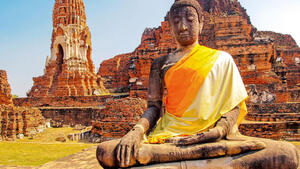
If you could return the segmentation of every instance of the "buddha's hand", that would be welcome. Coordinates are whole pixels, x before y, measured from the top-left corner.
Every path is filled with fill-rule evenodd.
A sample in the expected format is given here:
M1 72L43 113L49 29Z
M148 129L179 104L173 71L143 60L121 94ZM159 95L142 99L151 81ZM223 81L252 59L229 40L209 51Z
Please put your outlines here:
M172 143L176 145L181 146L189 145L203 143L211 142L215 142L219 140L223 137L222 131L223 131L221 127L216 127L211 129L206 132L198 133L197 134L183 137L175 137L169 138L166 142Z
M138 150L140 147L141 142L143 137L143 133L142 129L138 128L134 128L123 137L116 148L117 161L118 161L120 167L129 167L131 160L131 159L136 158Z

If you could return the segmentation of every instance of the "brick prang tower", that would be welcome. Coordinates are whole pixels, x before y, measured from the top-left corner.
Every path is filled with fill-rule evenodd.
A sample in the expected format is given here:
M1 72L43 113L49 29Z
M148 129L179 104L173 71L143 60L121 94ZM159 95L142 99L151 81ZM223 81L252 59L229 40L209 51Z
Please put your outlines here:
M27 95L30 97L35 97L82 96L98 95L102 93L106 93L106 89L102 86L101 78L95 74L95 68L91 56L92 51L91 38L91 34L89 28L86 23L86 15L83 0L56 0L54 5L53 14L53 28L51 48L51 57L47 57L43 76L33 78L34 81L34 85Z

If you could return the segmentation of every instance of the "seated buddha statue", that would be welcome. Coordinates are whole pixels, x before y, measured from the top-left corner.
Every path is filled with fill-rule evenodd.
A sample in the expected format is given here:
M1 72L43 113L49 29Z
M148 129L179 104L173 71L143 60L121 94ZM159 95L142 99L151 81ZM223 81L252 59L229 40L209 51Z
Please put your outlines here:
M156 164L157 166L173 162L185 162L186 168L203 168L264 169L296 169L298 165L298 154L294 146L290 143L244 136L239 133L238 126L247 113L245 101L248 96L238 69L231 55L225 52L199 45L198 38L202 31L204 21L202 8L196 0L176 0L170 9L169 20L172 34L177 43L177 50L167 55L154 59L151 68L148 90L148 107L136 125L125 136L120 139L104 142L97 147L97 158L101 166L105 168L121 167L122 168L135 166Z

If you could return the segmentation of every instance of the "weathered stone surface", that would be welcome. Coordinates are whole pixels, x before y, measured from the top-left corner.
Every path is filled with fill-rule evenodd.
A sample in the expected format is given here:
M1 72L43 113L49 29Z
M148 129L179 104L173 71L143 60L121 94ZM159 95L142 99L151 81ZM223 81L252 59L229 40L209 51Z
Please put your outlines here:
M51 127L63 127L63 125L65 125L74 126L79 124L85 126L90 126L92 125L92 121L97 120L101 120L101 118L100 118L104 108L96 108L98 107L92 108L82 108L84 107L78 108L71 108L65 107L57 108L51 107L53 108L38 108L40 109L43 116L47 119L51 119Z
M33 78L34 84L32 88L27 95L31 97L60 96L82 96L99 95L107 92L103 85L101 78L94 73L95 69L91 57L92 50L91 39L91 34L87 25L86 24L86 17L84 4L82 0L66 1L56 0L53 11L53 28L51 48L51 58L47 57L45 66L44 75L39 77Z
M99 75L105 79L104 82L105 87L111 92L119 93L122 92L127 92L129 91L128 86L129 77L128 73L130 60L130 54L123 54L125 55L120 55L115 57L112 59L106 60L102 62L98 72L98 76Z
M198 0L198 1L201 5L203 7L204 11L208 12L213 15L217 16L221 16L238 15L243 16L243 18L247 19L250 24L250 20L249 17L246 12L246 11L240 4L237 0L209 0L211 1L203 0Z
M249 104L248 107L249 113L245 118L247 121L241 124L239 128L242 134L250 136L273 139L281 140L296 141L300 140L299 126L300 116L299 111L300 107L300 103L276 103L271 104L266 103L264 104Z
M119 94L121 95L116 95L90 96L71 96L57 97L53 97L23 98L17 98L13 99L13 101L14 105L22 107L22 106L27 107L100 107L105 105L106 101L110 99L114 99L126 97L129 95L127 94Z
M287 34L283 34L270 31L257 31L254 36L256 40L265 41L272 41L276 44L275 45L280 47L281 46L285 48L297 48L298 46L297 44L291 35Z
M252 121L248 123L244 123L240 125L239 129L242 134L255 137L265 138L279 140L296 141L300 141L300 136L299 129L300 125L299 121L292 121L272 122L256 122Z
M125 99L113 100L109 102L108 102L105 109L103 109L102 113L101 113L99 118L93 123L92 134L98 134L101 138L106 139L108 139L119 138L123 136L134 126L141 116L146 108L146 101L142 99L138 98L123 98Z
M281 49L277 49L277 54L278 58L277 59L277 63L281 63L278 71L278 67L277 70L277 74L282 77L282 79L286 80L287 86L287 91L286 95L288 102L300 102L300 48L287 48L289 49L279 48Z
M9 141L14 140L19 136L20 138L20 135L30 136L43 131L42 129L45 125L45 120L41 113L38 109L30 108L17 107L4 105L0 105L0 139Z
M51 119L51 127L60 127L66 125L75 126L79 124L83 126L93 126L91 132L92 136L96 136L99 137L100 141L107 140L114 138L119 138L125 135L135 124L143 113L146 108L146 101L142 99L138 98L111 98L106 100L101 107L50 107L41 107L39 108L43 117L47 119Z
M146 108L146 101L142 99L138 98L109 98L102 101L101 106L87 107L40 107L38 108L45 119L50 119L51 127L61 127L65 125L74 126L92 126L93 124L92 134L97 134L106 139L109 138L118 138L126 134L137 121Z
M37 109L32 108L16 107L13 104L10 86L7 80L7 76L5 70L0 70L0 141L3 140L11 141L17 138L21 138L30 134L34 134L41 131L45 125L45 121L40 111Z
M7 78L7 74L5 70L0 70L0 105L4 104L7 105L12 105L12 98L10 85L8 83Z

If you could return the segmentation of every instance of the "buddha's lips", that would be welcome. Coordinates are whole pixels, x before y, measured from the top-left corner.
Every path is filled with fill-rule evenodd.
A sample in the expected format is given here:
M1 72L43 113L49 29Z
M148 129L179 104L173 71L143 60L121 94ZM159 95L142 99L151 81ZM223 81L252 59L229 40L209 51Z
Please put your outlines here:
M179 36L182 37L189 37L190 35L186 33L180 33Z
M190 35L184 34L183 34L179 35L180 40L181 39L186 39L184 40L189 39L190 39Z

